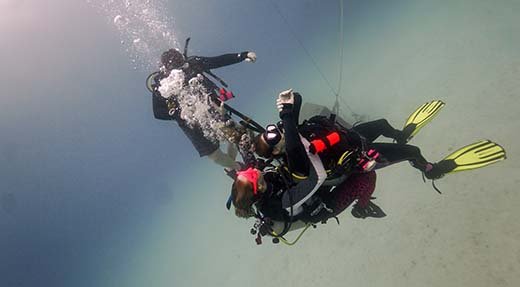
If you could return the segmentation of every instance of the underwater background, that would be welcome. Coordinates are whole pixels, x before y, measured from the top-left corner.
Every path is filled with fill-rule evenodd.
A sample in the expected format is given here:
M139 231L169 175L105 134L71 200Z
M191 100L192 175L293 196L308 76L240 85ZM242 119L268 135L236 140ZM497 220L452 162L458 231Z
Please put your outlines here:
M0 0L0 286L273 286L520 286L519 166L517 162L520 121L520 0L389 1L343 0L343 38L340 34L340 1L294 0L286 1L192 0L188 1ZM144 84L147 75L157 69L160 53L170 47L182 48L185 38L191 37L189 54L207 56L252 50L259 56L255 64L243 63L216 70L237 96L229 104L264 124L278 121L275 100L279 92L291 87L302 94L304 101L333 107L342 67L340 113L349 122L385 118L399 129L415 107L435 98L448 103L442 112L412 140L429 160L436 161L457 148L480 139L489 138L506 147L508 160L486 168L447 176L436 183L444 194L438 195L407 162L378 171L376 202L388 214L384 219L354 219L348 210L339 217L341 225L331 222L308 231L293 248L267 241L258 247L249 232L254 220L239 219L224 207L232 183L219 166L199 156L175 123L153 119L150 95Z

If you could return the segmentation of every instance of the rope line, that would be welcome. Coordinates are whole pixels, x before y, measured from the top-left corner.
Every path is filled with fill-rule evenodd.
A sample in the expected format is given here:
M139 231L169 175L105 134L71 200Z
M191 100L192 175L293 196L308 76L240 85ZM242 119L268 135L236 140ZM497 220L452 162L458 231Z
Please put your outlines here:
M342 86L343 69L344 39L344 27L343 21L344 17L343 0L340 0L340 53L339 76L338 85L338 89L339 90L335 91L330 82L318 65L317 63L303 43L296 34L296 33L290 24L286 16L282 12L278 5L273 0L269 0L271 4L275 10L279 15L287 26L289 31L292 36L298 43L309 59L324 81L332 93L335 97L335 102L333 108L333 112L337 114L339 113L339 104L340 102L339 97L341 92ZM349 105L343 103L351 113L355 114Z

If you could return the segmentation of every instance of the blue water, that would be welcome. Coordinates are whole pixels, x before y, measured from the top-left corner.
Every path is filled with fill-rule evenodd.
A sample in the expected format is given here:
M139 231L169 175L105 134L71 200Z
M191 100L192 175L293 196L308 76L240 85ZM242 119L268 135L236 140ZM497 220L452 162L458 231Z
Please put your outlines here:
M0 162L0 286L270 286L274 284L293 286L518 286L520 262L520 225L516 217L518 173L516 131L520 128L518 96L520 92L520 1L498 1L344 1L344 44L339 41L339 1L202 1L127 1L132 8L143 4L160 12L153 17L171 37L157 37L141 24L123 30L113 22L125 1L106 2L96 1L26 1L0 0ZM328 224L311 231L293 248L266 242L258 248L249 232L252 222L237 218L224 207L231 184L218 166L199 157L175 124L153 120L150 98L143 81L154 68L156 55L173 44L181 47L186 37L192 37L190 53L210 56L253 49L259 58L255 64L244 63L217 70L238 96L231 104L264 124L276 121L275 98L279 91L290 88L300 91L306 101L332 106L339 79L340 49L344 49L342 88L340 110L345 119L355 120L354 113L367 119L386 118L398 128L415 107L436 97L448 103L437 119L414 140L428 158L436 161L449 151L484 137L501 143L508 151L509 160L485 169L448 177L439 182L445 195L438 196L407 163L378 172L377 201L389 216L380 220L353 220L348 212L340 217L341 225Z

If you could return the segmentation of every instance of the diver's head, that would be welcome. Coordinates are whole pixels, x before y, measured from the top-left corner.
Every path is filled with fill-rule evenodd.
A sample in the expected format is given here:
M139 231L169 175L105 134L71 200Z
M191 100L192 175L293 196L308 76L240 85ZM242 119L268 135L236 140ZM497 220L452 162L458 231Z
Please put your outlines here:
M266 127L264 132L255 137L254 143L255 147L255 152L260 156L265 158L269 158L281 155L285 152L285 138L281 128L281 124L271 124Z
M247 168L249 169L237 172L237 176L232 186L232 192L233 204L235 208L235 214L239 217L247 218L256 215L252 207L254 203L260 199L263 192L267 189L267 185L261 171L255 168Z
M178 50L176 49L168 49L170 50L164 52L161 56L161 62L164 67L169 71L180 68L184 65L185 61L184 55Z

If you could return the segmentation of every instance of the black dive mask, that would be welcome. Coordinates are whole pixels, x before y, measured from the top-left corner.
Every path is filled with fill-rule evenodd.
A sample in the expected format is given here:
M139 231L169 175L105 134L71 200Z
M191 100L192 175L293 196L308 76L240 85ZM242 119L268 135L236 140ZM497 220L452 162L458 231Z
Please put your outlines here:
M268 144L271 149L275 147L280 141L282 137L281 131L280 130L278 126L273 124L271 124L266 126L265 131L262 135L263 138L267 144Z

